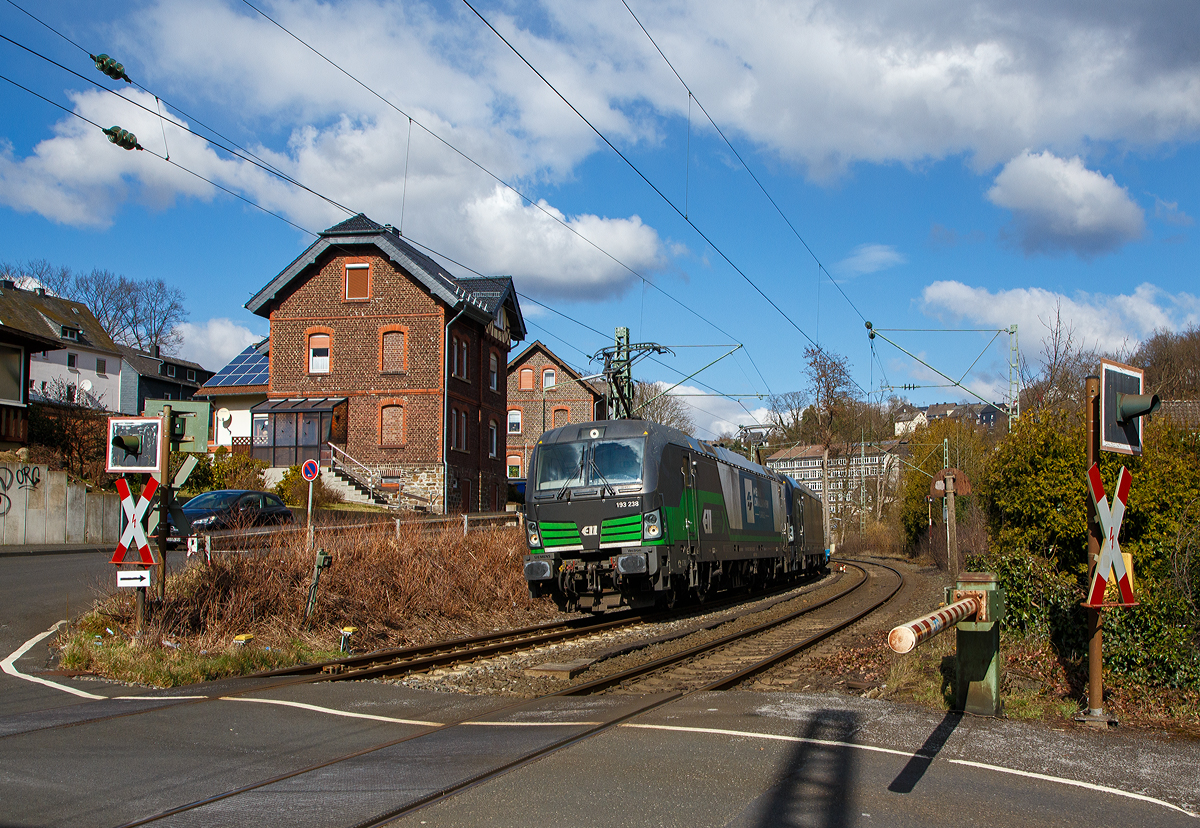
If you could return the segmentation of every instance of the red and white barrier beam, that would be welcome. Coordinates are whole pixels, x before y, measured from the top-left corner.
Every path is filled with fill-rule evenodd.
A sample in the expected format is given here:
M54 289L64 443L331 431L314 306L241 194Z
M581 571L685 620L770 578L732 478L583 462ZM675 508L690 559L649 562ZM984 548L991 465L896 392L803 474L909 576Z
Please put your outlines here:
M936 635L955 623L977 615L980 606L977 597L968 597L906 624L893 628L888 639L889 646L894 652L902 654L910 652L920 643Z

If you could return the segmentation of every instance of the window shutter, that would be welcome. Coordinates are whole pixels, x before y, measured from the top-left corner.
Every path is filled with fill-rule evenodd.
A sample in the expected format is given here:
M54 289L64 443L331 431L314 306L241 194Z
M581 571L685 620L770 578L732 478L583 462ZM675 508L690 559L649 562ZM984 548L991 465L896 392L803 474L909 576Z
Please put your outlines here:
M369 265L363 264L347 264L346 269L346 299L350 300L369 299Z

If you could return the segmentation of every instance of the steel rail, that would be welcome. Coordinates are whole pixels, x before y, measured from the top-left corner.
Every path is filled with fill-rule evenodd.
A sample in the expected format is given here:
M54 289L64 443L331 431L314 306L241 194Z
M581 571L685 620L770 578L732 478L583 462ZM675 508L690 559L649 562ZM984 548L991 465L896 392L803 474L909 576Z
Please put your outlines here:
M798 609L781 618L768 621L745 630L738 631L708 642L702 643L673 654L667 655L617 673L565 689L555 694L561 696L584 695L608 688L687 660L693 657L788 623L811 612L847 597L865 585L869 579L865 569L857 567L863 574L863 578L852 586L822 601Z

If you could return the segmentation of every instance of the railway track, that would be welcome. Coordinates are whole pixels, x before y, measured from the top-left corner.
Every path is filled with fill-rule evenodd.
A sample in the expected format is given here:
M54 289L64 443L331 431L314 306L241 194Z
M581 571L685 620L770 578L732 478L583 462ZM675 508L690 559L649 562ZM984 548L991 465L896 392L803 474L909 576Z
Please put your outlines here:
M624 671L534 699L516 701L487 712L487 722L470 717L420 727L414 732L364 749L234 789L125 824L122 828L159 823L176 823L179 816L188 824L204 816L200 809L263 789L282 791L308 773L328 784L329 775L344 765L349 778L361 771L363 761L395 762L407 743L424 739L434 739L449 729L472 724L494 724L498 718L534 709L542 702L557 697L595 693L622 686L632 690L649 675L725 651L726 655L712 661L686 680L675 670L671 688L661 685L653 690L654 695L642 698L601 723L573 723L575 732L521 753L511 760L444 785L360 820L348 822L358 828L381 825L617 727L630 719L694 693L727 689L809 648L856 623L888 602L904 585L902 573L880 563L853 562L863 577L839 594L765 623L751 626L639 666L635 671ZM829 609L831 616L817 623L815 630L792 627L800 618ZM321 824L348 824L345 813L323 815ZM866 589L872 592L863 600L851 601L851 610L835 608ZM737 646L738 655L730 657L731 647L747 641L755 641L751 647ZM882 570L892 573L891 584L883 584ZM866 567L877 568L873 576Z

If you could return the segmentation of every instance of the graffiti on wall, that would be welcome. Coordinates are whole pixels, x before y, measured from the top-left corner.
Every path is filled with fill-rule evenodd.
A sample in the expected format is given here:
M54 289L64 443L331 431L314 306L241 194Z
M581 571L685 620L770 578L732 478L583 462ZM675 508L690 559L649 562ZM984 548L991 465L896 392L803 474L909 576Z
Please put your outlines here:
M19 490L36 490L41 480L40 466L22 466L14 472L10 467L0 467L0 517L6 516L9 512L12 504L8 493L15 482Z

